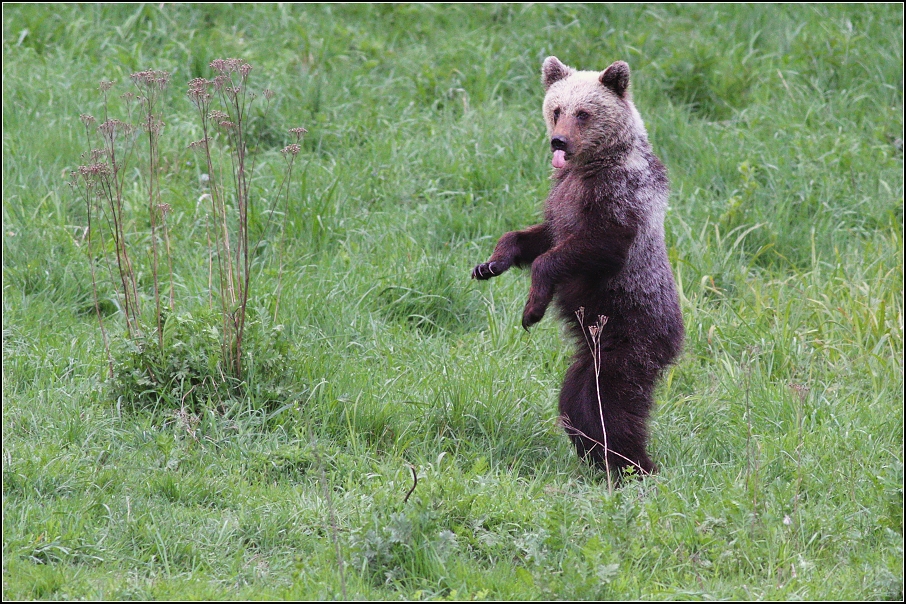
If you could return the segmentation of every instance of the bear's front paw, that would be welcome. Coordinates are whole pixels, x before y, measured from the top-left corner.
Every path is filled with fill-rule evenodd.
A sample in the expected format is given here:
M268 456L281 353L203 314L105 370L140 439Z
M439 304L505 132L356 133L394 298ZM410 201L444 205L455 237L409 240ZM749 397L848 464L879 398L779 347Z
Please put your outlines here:
M473 279L484 280L500 275L503 271L497 262L487 262L476 266L472 271L471 276Z
M525 330L528 331L530 327L539 322L543 317L547 308L542 305L534 305L529 301L524 310L522 320L522 325Z

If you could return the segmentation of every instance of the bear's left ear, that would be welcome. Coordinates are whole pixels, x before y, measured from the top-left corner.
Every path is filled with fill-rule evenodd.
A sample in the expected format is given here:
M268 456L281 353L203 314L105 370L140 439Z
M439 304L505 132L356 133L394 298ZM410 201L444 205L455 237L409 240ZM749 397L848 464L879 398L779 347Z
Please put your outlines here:
M630 81L630 70L628 64L622 61L616 61L603 71L599 77L599 82L614 91L618 96L623 97L628 89Z

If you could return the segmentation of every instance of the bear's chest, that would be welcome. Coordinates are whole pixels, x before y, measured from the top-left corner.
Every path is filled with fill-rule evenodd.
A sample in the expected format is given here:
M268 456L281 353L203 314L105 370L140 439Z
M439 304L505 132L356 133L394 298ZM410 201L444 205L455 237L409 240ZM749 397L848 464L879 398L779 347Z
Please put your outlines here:
M548 197L545 208L545 217L555 241L559 243L571 235L583 230L589 221L590 199L593 195L587 184L578 178L567 177L553 186Z

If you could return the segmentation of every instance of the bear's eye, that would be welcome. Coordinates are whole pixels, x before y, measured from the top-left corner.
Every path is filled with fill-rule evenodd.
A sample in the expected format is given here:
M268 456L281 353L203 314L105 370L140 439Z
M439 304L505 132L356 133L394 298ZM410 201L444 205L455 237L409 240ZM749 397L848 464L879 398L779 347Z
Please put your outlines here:
M555 108L553 112L553 116L555 123L557 122L560 116L561 112L559 108Z
M589 114L585 111L580 111L576 113L576 118L581 121L587 120L589 118Z

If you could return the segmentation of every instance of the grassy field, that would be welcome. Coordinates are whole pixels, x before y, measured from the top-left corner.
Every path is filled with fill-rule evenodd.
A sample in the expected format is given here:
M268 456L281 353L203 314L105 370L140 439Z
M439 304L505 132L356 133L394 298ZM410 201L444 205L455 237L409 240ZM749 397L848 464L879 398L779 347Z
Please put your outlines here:
M617 599L874 600L903 599L903 14L901 5L105 5L17 5L3 6L2 595L6 599ZM604 476L580 463L556 419L557 392L573 346L550 317L526 334L519 323L529 281L523 270L483 284L468 279L472 266L487 259L499 234L537 222L549 182L550 158L541 115L540 61L552 54L580 69L601 69L620 58L633 68L634 96L655 150L670 170L672 194L665 227L688 333L684 354L659 388L650 450L661 472L611 491ZM130 89L129 74L146 68L170 71L161 142L162 198L169 205L175 297L171 346L202 349L210 313L201 163L186 145L202 137L185 90L192 77L212 77L211 60L240 57L253 64L252 85L276 92L272 113L250 124L260 143L252 184L259 203L251 219L258 233L276 194L289 127L307 128L290 194L285 243L266 239L256 250L247 379L238 397L185 403L184 390L136 404L107 381L107 359L93 299L84 205L65 183L86 149L80 114L101 115L100 80L114 81L117 95ZM127 194L136 231L146 231L144 176L137 171ZM117 356L126 330L109 300L103 317ZM142 296L151 296L150 277L141 273Z

